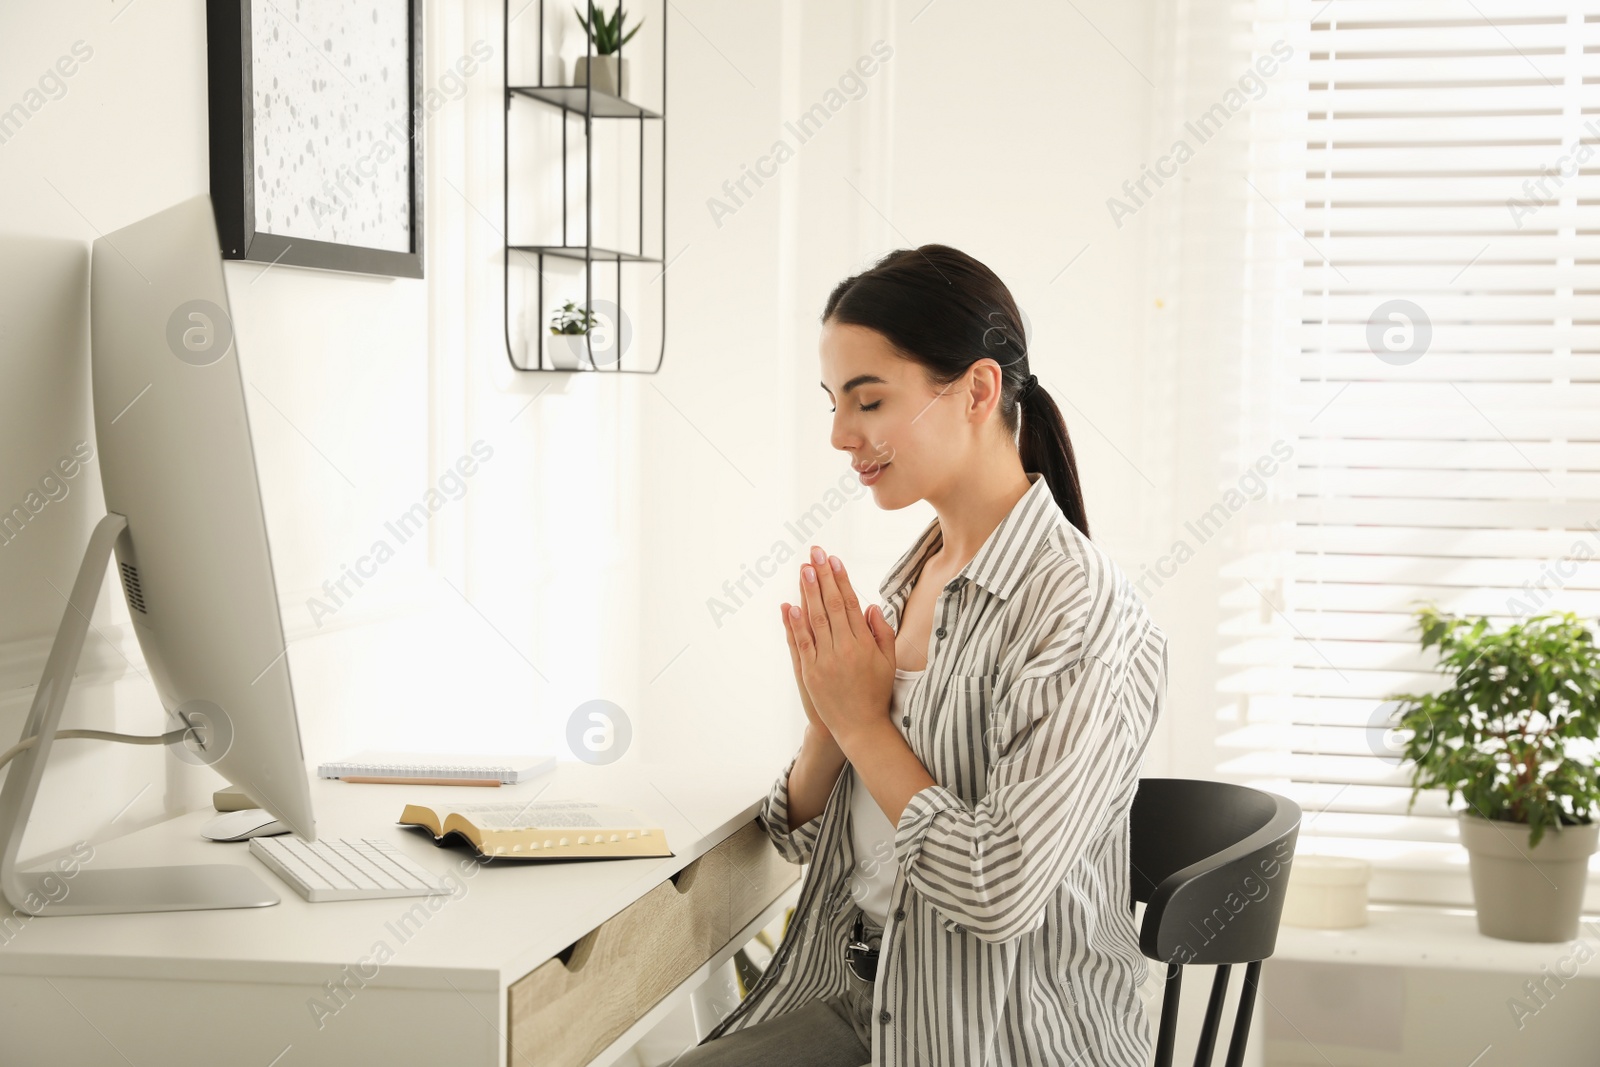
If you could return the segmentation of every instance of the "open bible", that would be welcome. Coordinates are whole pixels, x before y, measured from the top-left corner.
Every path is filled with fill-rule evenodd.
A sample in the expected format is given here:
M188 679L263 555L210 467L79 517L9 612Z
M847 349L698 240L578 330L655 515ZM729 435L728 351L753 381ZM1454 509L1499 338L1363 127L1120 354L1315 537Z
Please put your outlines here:
M663 857L673 855L662 828L650 825L633 809L590 801L560 800L516 803L473 804L430 807L418 804L406 804L398 823L426 828L440 844L453 833L467 841L483 856L509 859L546 860L633 857Z

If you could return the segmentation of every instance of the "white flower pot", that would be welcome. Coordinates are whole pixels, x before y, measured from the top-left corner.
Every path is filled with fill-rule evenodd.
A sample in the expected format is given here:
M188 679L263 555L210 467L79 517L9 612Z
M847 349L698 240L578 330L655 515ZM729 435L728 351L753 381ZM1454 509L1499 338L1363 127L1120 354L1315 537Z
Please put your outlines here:
M1291 926L1324 929L1360 928L1368 922L1368 887L1372 867L1366 861L1354 858L1307 854L1294 857L1284 901L1280 923Z
M1547 830L1537 847L1529 848L1529 827L1522 824L1463 814L1459 818L1461 841L1468 850L1478 927L1483 935L1511 941L1550 943L1576 939L1590 858L1600 838L1600 822Z
M629 60L613 54L601 56L580 56L574 62L573 86L589 85L592 71L592 90L625 98L630 85L629 74Z
M548 353L551 365L557 370L583 370L594 369L588 350L588 339L586 334L570 334L556 333L549 336Z

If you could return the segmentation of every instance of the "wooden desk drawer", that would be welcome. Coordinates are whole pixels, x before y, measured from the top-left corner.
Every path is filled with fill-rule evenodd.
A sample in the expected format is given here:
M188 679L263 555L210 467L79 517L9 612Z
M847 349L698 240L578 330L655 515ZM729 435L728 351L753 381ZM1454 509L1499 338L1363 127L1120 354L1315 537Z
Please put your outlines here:
M719 947L758 915L799 878L800 868L782 858L759 823L752 821L717 846L705 857L722 866L725 872L719 875L725 884L728 911L726 933Z
M754 820L573 944L568 953L550 959L510 986L508 1012L510 1062L545 1067L581 1067L610 1044L709 959L798 878L799 868L782 859L758 823Z

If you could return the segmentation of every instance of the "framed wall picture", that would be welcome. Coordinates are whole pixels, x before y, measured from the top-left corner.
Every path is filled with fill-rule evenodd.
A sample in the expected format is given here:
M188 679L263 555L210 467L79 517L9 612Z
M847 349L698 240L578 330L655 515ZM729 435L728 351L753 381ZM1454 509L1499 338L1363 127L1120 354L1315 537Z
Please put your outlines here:
M263 0L207 0L211 192L224 258L415 278L422 278L422 0L329 0L292 4Z

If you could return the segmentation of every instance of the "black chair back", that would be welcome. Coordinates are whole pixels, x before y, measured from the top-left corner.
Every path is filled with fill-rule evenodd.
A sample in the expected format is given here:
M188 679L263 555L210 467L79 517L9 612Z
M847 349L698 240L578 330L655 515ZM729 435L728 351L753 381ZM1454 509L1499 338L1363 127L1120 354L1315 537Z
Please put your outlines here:
M1262 961L1273 953L1301 816L1300 807L1284 797L1247 787L1204 780L1143 778L1131 809L1131 904L1146 903L1139 944L1145 957L1168 964L1154 1064L1158 1067L1171 1067L1183 968L1187 964L1215 965L1217 969L1195 1061L1196 1067L1210 1067L1232 964L1247 965L1226 1063L1230 1067L1242 1064Z

